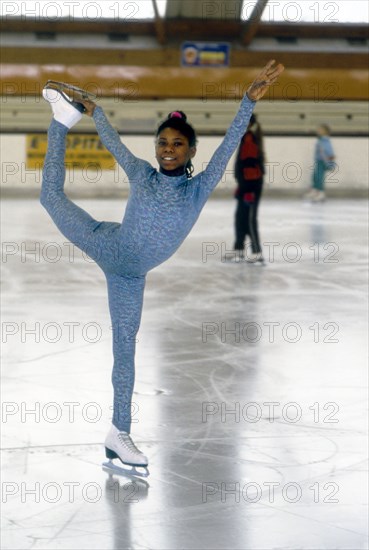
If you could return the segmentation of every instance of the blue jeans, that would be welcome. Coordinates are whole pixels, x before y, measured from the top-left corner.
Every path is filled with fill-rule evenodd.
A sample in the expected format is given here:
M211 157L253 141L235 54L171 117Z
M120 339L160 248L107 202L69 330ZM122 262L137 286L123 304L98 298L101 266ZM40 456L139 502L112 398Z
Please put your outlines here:
M313 189L315 189L319 191L324 191L324 187L326 168L326 163L323 161L319 160L315 162L315 163L313 175Z

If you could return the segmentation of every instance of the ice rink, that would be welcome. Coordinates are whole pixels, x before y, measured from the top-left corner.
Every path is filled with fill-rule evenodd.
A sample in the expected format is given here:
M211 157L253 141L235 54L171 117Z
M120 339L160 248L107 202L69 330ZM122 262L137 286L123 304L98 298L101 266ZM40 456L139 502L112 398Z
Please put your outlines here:
M332 199L321 204L264 198L259 217L266 267L222 261L225 253L233 248L233 199L210 199L188 239L173 257L147 276L143 316L137 345L132 437L149 459L150 476L145 481L113 476L102 471L103 442L111 421L111 335L104 277L96 265L65 241L36 200L5 199L2 204L2 259L3 281L2 320L2 465L3 549L218 550L359 550L367 548L367 358L368 212L366 200ZM126 201L114 200L82 200L78 203L98 219L120 221Z

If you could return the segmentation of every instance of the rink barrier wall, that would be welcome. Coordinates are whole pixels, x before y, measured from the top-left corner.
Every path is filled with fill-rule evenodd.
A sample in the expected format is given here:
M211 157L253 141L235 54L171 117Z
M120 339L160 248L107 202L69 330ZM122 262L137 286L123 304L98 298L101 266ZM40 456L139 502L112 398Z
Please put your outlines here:
M267 163L264 184L265 194L279 196L299 196L310 186L312 174L315 137L288 137L266 136L265 147ZM333 196L366 196L368 188L369 172L367 157L368 145L368 137L331 137L338 167L336 171L328 173L326 183L327 193ZM1 134L0 139L2 158L1 190L3 196L37 196L41 187L42 170L26 168L26 134ZM67 170L65 190L72 196L106 197L127 195L128 187L128 180L123 170L116 166L113 170L103 170L94 166L87 166L85 170L77 169ZM205 168L216 148L221 142L221 136L200 136L196 156L194 160L195 174ZM153 166L157 166L154 154L154 144L152 136L125 136L125 143L134 154L151 162ZM222 179L215 191L216 195L233 196L235 182L233 173L234 155L229 163Z

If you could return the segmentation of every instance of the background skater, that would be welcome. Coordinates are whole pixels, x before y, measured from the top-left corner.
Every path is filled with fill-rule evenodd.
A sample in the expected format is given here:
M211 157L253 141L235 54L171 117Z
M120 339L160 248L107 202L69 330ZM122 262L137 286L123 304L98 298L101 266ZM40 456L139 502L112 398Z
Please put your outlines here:
M255 114L252 114L247 130L242 138L237 153L235 165L235 178L238 184L235 194L237 201L237 206L235 214L235 253L234 260L244 260L244 251L246 243L246 260L260 265L263 264L262 249L259 236L258 219L258 208L262 193L265 161L262 130ZM250 240L250 248L245 241L248 236Z
M334 169L335 165L334 161L335 157L330 138L330 129L328 125L322 124L317 129L317 134L318 138L315 145L314 156L314 169L312 179L312 186L309 192L304 197L311 200L314 202L320 202L325 200L325 180L327 171Z

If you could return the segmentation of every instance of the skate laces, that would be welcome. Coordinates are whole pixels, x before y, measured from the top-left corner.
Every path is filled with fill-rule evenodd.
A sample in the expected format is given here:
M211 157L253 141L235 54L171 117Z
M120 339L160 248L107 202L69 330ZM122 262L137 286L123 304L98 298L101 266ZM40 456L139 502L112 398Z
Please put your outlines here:
M121 432L119 433L118 434L118 438L121 443L130 451L134 453L141 454L143 454L138 449L133 442L131 438L128 434Z

